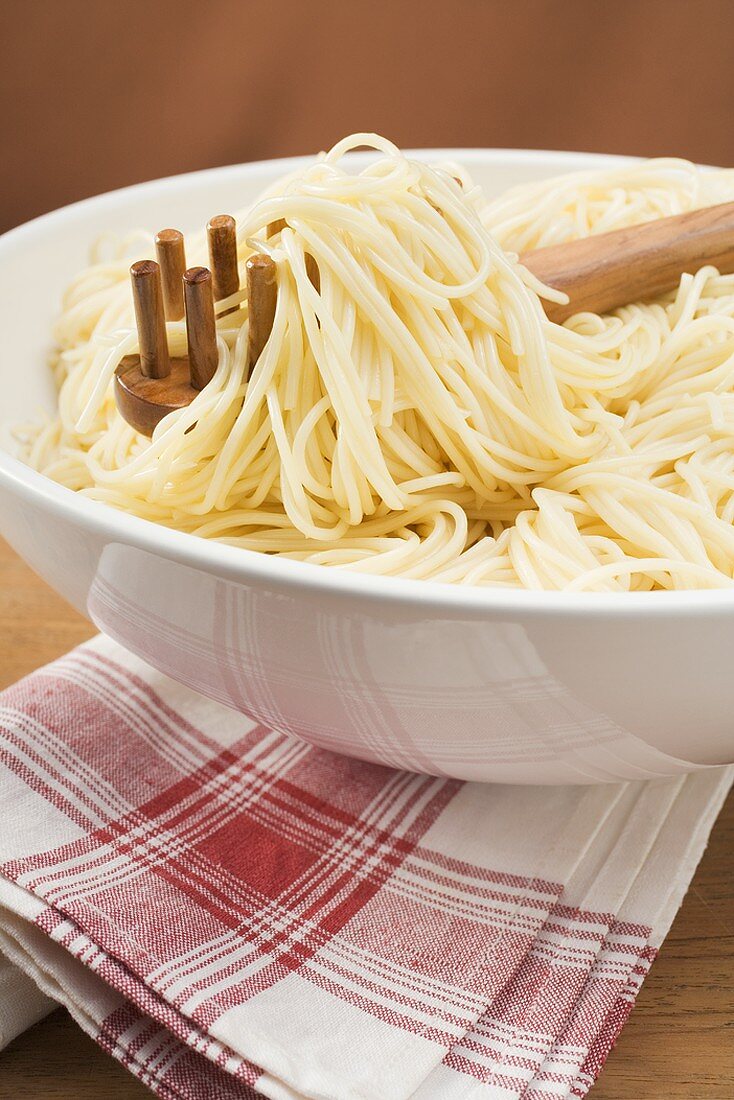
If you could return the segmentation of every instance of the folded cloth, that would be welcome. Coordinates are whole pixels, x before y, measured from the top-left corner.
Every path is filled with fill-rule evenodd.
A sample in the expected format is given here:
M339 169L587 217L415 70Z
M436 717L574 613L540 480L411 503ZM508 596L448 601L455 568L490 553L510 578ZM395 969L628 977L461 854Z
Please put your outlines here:
M43 994L36 983L7 959L0 954L0 1051L16 1037L41 1019L56 1007L53 1001Z
M81 1026L155 1092L166 1098L235 1097L456 1100L583 1096L599 1073L680 902L734 775L733 769L706 770L673 779L605 786L537 788L482 785L399 772L314 749L214 704L159 675L107 639L97 638L0 695L0 782L4 827L0 832L0 952L75 1016Z

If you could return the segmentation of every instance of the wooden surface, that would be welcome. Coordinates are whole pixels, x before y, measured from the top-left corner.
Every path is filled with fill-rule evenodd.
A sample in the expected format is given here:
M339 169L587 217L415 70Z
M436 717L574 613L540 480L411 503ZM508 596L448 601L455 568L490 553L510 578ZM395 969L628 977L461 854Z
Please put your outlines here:
M681 910L640 995L637 1006L592 1095L595 1100L732 1100L734 1091L734 795L730 797L712 834L711 841ZM0 1100L134 1100L150 1093L98 1049L60 1009L13 1043L0 1056ZM92 635L92 627L38 580L0 540L0 688Z

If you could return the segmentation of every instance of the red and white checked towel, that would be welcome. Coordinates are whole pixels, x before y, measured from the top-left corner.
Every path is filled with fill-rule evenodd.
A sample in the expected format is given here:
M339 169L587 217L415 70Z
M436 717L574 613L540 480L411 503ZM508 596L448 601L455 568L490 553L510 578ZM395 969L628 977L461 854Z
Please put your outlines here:
M0 695L0 952L47 995L65 1004L84 1029L160 1096L170 1098L318 1097L339 1100L472 1100L584 1096L603 1064L695 869L734 772L727 768L641 784L552 788L484 786L403 773L325 753L268 730L171 682L105 639L96 639ZM27 1018L44 1010L37 996Z

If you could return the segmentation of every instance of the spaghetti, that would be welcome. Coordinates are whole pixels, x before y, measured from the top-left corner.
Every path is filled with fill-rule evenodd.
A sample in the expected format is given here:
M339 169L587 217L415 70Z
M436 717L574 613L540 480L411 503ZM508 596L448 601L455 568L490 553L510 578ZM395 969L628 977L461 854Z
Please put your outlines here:
M551 589L639 590L734 585L734 279L708 267L682 279L677 292L651 304L631 304L608 316L579 313L560 327L545 319L539 296L554 297L516 261L519 252L734 198L734 172L702 172L686 161L658 160L613 171L580 173L517 188L488 203L460 165L430 166L407 158L383 138L358 133L272 188L254 207L238 214L240 263L255 250L269 252L278 267L278 301L271 337L247 378L247 306L242 291L218 303L218 366L214 377L189 406L162 419L150 440L139 435L118 415L111 391L116 364L137 347L123 241L110 259L99 255L68 289L56 329L59 408L55 419L23 434L28 462L55 480L98 501L159 523L252 550L348 569L457 583ZM368 143L383 154L357 175L341 159L351 148ZM185 352L184 322L167 323L171 354ZM188 262L206 262L204 237L187 241ZM318 288L309 276L310 256L318 266Z

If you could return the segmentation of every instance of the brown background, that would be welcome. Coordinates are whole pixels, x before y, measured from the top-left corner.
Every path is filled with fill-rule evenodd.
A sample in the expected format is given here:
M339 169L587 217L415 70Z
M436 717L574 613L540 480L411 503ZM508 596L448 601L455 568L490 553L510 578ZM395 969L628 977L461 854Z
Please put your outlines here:
M317 0L30 0L0 0L0 230L86 195L146 179L219 164L319 150L354 129L375 129L404 145L500 145L679 155L722 164L734 164L734 4L729 0Z
M734 165L734 0L303 0L260 0L0 0L0 230L75 199L157 176L250 159L317 151L354 129L376 129L403 145L498 145L680 155L713 163ZM708 853L594 1096L602 1100L729 1100L734 1094L734 889L732 885L733 795L716 828ZM148 1093L98 1050L59 1012L0 1055L0 1098L141 1100ZM91 629L0 543L0 687L89 636Z

